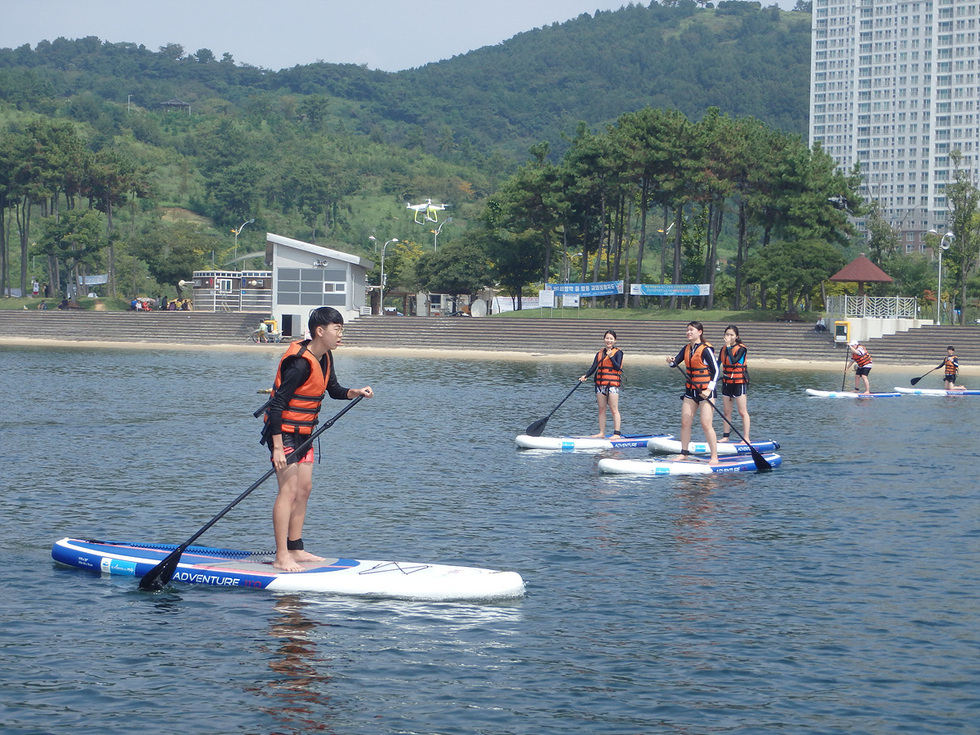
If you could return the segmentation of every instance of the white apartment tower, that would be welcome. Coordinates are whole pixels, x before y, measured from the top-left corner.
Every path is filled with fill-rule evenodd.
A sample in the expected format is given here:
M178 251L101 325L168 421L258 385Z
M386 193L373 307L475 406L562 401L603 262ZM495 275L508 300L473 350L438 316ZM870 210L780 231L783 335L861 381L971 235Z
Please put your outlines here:
M952 179L951 151L960 150L964 169L976 170L980 161L980 120L978 75L980 58L980 0L813 0L811 55L810 143L818 142L847 171L859 163L863 174L862 197L878 201L887 220L903 234L907 252L923 248L922 234L930 228L942 229L947 221L946 186Z

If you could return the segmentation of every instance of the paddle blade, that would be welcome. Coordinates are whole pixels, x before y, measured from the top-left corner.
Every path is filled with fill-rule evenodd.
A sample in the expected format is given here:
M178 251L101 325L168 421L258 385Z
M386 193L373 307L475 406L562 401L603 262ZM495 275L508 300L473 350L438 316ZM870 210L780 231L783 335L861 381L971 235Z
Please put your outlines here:
M186 547L179 547L173 552L172 552L140 579L139 588L145 591L159 591L172 579L179 563L181 555Z
M539 437L543 432L549 418L543 418L534 422L528 426L525 432L526 435L534 437Z
M751 451L752 457L758 472L767 472L772 470L772 466L759 451L749 445Z
M910 384L911 386L915 386L924 376L920 377L914 378L910 380Z

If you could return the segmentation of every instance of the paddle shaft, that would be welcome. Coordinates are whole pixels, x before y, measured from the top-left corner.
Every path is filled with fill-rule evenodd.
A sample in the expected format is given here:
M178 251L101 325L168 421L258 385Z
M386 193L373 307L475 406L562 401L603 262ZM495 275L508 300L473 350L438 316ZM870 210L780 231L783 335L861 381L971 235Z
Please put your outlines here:
M742 434L729 423L728 426L748 447L751 453L754 462L758 471L762 472L771 470L772 467L762 454L747 441ZM723 412L708 398L701 398L705 401L721 416L724 421L725 418ZM689 381L689 377L686 371L682 368L680 364L675 364L675 366L684 376L686 381Z
M850 355L850 347L845 345L845 354L844 369L842 377L842 382L841 391L844 391L848 368Z
M214 525L232 509L268 479L277 472L274 466L230 503L185 542L179 546L139 580L139 588L143 590L159 590L171 580L178 564L180 557L189 546ZM317 437L329 428L342 416L361 400L364 396L357 396L337 414L314 432L287 457L287 463L293 463L303 456Z
M945 366L945 361L933 369L932 369L922 376L910 380L910 385L914 386L925 377L937 370Z
M528 426L525 433L531 436L540 436L547 422L561 406L581 385L583 381L577 381L574 387L568 393L547 416L534 422Z

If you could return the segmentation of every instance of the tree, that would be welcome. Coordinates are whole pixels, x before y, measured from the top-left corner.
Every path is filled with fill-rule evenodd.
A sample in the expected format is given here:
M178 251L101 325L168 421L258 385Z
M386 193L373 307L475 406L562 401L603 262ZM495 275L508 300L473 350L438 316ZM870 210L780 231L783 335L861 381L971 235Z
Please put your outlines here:
M159 284L173 284L178 292L181 292L179 281L189 278L195 270L199 269L205 265L209 253L220 248L222 242L214 233L206 231L198 225L184 221L171 224L157 223L138 235L132 242L134 254L146 262L150 273Z
M950 214L951 230L954 234L951 245L944 259L944 267L949 268L956 281L960 295L960 325L965 324L966 312L967 284L970 276L977 266L977 259L980 252L980 192L977 185L976 175L973 171L962 166L963 160L962 154L957 150L950 155L954 168L954 181L946 187L947 203Z
M63 265L73 285L77 284L81 266L92 266L96 264L98 255L104 244L104 224L100 214L92 210L73 210L57 216L49 216L43 220L44 233L38 242L38 251L52 257L59 266Z

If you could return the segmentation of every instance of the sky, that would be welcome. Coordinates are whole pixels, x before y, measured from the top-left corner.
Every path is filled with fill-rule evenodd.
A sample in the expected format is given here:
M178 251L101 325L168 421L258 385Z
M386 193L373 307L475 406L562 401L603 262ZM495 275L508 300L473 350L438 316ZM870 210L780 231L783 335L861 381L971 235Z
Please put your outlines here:
M404 0L31 0L0 0L0 47L12 48L62 37L71 39L97 35L102 41L139 43L154 51L169 43L180 44L188 55L207 47L220 59L226 51L238 62L274 70L318 62L365 64L372 69L395 71L420 66L501 42L517 34L598 10L617 10L630 0L430 0L421 3ZM796 0L777 0L781 8L790 9ZM764 7L776 0L763 0Z

